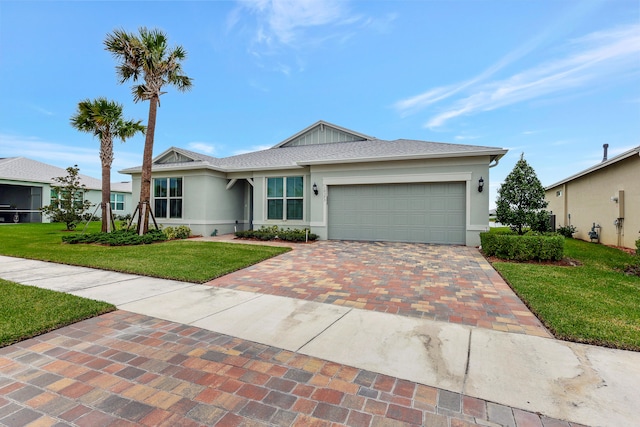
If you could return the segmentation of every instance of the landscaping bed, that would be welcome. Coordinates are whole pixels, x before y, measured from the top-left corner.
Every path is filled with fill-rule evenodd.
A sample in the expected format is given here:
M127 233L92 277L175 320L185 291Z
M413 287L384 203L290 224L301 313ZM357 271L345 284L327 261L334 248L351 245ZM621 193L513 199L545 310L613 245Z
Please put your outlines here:
M67 244L62 242L62 236L70 234L63 231L64 225L57 223L48 224L13 224L0 227L0 255L12 256L102 269L197 283L202 283L291 250L284 247L230 243L194 241L190 239L164 241L159 243L130 246L110 246L91 244ZM99 222L89 224L87 233L97 233L101 227Z
M638 256L608 246L567 238L564 245L564 257L558 261L539 261L517 262L501 260L495 257L487 258L520 298L553 334L560 339L615 348L640 351L640 277L629 272L637 272Z

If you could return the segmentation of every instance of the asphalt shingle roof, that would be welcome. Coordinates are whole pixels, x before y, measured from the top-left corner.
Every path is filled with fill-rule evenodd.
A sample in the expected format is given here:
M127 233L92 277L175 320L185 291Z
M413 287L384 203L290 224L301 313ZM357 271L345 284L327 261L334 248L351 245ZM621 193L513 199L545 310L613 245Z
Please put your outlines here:
M68 175L65 169L23 157L10 157L8 158L0 158L0 179L25 182L36 182L41 183L56 184L53 178ZM101 190L101 180L85 175L79 174L81 183L85 185L87 189ZM111 183L112 191L127 192L132 192L132 182L125 182L121 183Z
M391 141L375 139L370 140L288 147L276 147L264 150L222 158L213 157L175 147L170 148L167 152L174 150L193 158L194 162L175 164L153 164L154 170L161 170L167 168L174 168L178 165L188 167L207 167L227 172L252 170L293 168L315 163L338 163L368 161L415 158L471 156L478 155L502 155L507 152L501 148L400 139ZM125 169L123 173L139 172L141 167Z

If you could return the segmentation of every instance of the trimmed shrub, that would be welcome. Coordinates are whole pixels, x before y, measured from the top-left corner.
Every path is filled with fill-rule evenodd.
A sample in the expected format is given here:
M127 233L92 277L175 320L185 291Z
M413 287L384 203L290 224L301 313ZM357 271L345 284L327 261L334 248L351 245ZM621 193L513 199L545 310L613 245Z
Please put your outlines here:
M563 259L564 245L564 237L558 235L533 233L521 236L510 234L502 234L486 232L480 234L482 250L487 256L494 256L501 259L521 261L536 260L544 261L551 260L557 261Z
M191 230L188 226L182 225L181 226L173 227L170 226L165 228L162 230L168 240L181 239L186 239L190 237L192 233L191 234Z
M149 244L154 242L167 240L165 234L160 230L153 229L140 237L135 230L119 230L108 233L102 233L74 234L62 236L62 241L71 244L86 243L84 244L92 243L101 244L109 246L117 246L132 245Z
M286 241L299 242L303 242L307 240L312 241L317 240L319 236L313 233L307 233L307 229L285 229L274 226L268 227L262 226L260 229L256 230L239 231L235 233L236 238L255 239L266 241L278 239Z
M557 228L557 233L563 236L568 238L572 238L574 233L577 231L576 227L572 225L568 225L570 226L562 226Z

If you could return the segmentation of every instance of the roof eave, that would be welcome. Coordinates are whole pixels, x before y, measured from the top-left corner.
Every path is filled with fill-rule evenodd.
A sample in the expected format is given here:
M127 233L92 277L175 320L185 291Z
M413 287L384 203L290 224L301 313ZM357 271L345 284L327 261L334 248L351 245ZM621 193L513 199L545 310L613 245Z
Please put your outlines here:
M221 172L229 172L229 170L211 165L205 162L197 161L189 162L181 163L169 166L168 164L164 164L161 169L154 169L152 166L152 172L165 171L194 170L201 169L207 169L216 171ZM122 174L128 174L130 175L142 173L142 167L134 167L117 171Z
M412 155L398 155L392 156L370 157L321 160L302 161L296 162L300 165L321 165L336 164L359 163L375 162L394 161L430 159L449 158L489 156L493 156L492 159L499 159L505 155L508 150L484 150L480 151L466 152L435 153Z
M253 172L257 171L280 170L287 170L289 169L294 170L301 169L305 167L302 163L301 165L299 161L298 164L292 165L267 166L263 167L257 167L235 168L230 168L225 171L228 172Z
M635 155L640 155L640 146L639 146L612 158L606 161L600 163L571 176L565 179L545 187L545 191L547 191L564 184L589 174L598 170L616 163L623 160L634 156Z

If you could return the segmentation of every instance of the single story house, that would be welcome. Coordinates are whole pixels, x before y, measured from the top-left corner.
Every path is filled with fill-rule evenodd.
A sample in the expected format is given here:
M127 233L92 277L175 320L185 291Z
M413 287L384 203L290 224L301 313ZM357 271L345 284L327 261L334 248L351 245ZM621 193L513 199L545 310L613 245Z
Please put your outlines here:
M23 157L10 157L8 158L0 158L0 222L13 222L16 214L19 222L49 222L48 218L40 213L40 208L49 205L56 195L50 187L57 184L52 178L67 176L67 171L61 168ZM126 215L132 213L131 190L132 186L131 182L123 182L119 183L111 183L111 195L112 209L115 215ZM101 203L101 180L80 174L80 181L87 187L83 198L90 201L93 206ZM100 217L101 213L99 210L95 213Z
M205 235L230 233L234 231L273 225L288 228L307 228L322 239L417 242L479 246L479 233L488 228L489 194L483 188L488 187L489 171L508 151L500 148L397 139L392 141L382 140L320 120L269 149L223 158L216 158L173 146L154 158L152 169L152 208L158 222L165 225L188 225L195 233ZM134 200L139 193L141 181L141 166L120 171L132 175Z
M604 145L605 152L602 162L545 188L545 197L549 204L547 209L556 215L556 226L573 226L577 227L576 238L589 241L592 228L598 233L596 240L604 244L630 248L635 248L635 242L640 236L640 145L610 159L607 158L606 151L609 145Z

